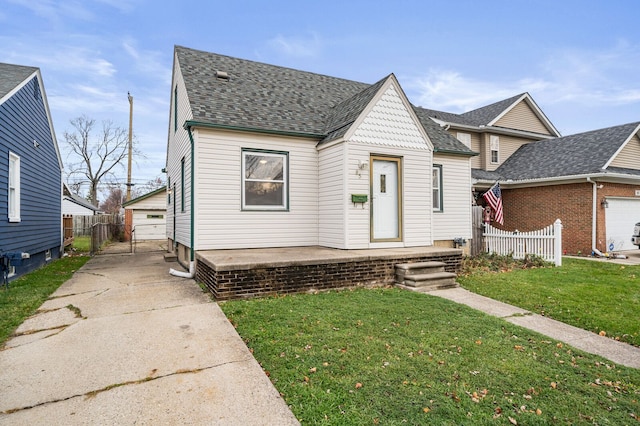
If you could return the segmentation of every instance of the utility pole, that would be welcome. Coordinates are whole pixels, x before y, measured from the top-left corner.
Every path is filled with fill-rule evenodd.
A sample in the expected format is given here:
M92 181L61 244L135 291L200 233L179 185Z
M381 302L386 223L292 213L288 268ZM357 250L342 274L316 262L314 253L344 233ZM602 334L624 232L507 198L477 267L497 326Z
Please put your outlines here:
M130 106L129 122L128 145L128 169L127 182L126 201L131 201L131 185L132 187L131 179L132 157L132 125L133 103L133 98L128 91L128 99Z

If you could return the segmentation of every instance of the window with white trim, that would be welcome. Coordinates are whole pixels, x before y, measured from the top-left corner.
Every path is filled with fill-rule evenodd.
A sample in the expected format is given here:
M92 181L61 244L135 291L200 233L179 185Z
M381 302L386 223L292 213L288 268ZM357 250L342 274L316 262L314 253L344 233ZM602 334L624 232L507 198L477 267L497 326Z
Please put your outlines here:
M433 210L441 212L443 211L443 194L442 190L443 186L442 171L442 165L434 165L432 171L432 186L433 194L432 196Z
M288 152L248 150L242 150L242 210L288 210Z
M499 136L493 135L491 135L490 138L491 161L491 163L495 164L499 163Z
M471 134L467 133L457 132L457 139L470 149L471 149Z
M20 222L20 157L9 151L9 168L8 191L8 218L9 222Z

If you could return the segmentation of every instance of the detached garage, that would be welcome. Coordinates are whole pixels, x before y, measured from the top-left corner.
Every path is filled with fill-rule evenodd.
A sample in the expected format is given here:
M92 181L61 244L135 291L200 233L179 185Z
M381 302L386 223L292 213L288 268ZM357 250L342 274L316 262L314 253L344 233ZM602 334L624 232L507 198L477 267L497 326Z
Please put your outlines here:
M125 213L125 224L127 237L129 240L132 236L136 241L151 240L161 240L166 239L166 207L167 203L166 188L165 186L154 191L124 203Z

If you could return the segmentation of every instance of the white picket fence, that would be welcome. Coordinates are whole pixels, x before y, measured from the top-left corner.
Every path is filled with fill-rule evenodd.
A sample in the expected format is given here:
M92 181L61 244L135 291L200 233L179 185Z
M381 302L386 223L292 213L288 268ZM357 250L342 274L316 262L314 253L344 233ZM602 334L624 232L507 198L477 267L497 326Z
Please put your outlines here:
M560 219L556 219L555 223L539 230L527 232L511 231L506 231L498 229L488 224L485 225L485 232L483 233L485 250L486 252L502 255L509 255L516 259L523 259L527 254L541 257L547 261L554 262L556 266L561 266L562 262L562 224Z

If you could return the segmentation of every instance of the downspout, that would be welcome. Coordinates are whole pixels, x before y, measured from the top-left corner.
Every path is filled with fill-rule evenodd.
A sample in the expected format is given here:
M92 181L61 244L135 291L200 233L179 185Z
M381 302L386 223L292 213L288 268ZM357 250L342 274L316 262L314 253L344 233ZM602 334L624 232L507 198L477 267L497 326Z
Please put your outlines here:
M596 226L597 222L596 218L597 210L597 182L592 181L590 177L586 177L587 182L591 183L593 188L592 193L592 252L598 255L602 257L602 253L596 248Z
M170 274L175 276L192 279L195 275L195 270L194 229L194 214L195 210L194 189L194 177L195 173L194 154L195 145L191 130L191 126L184 126L188 133L191 146L191 169L190 178L191 182L190 193L190 252L189 272L173 270L175 269L170 268Z

